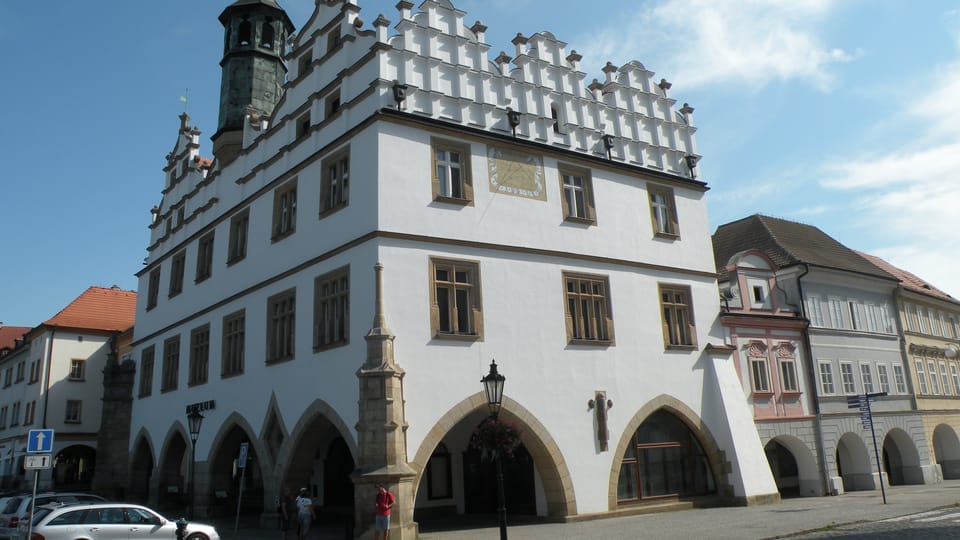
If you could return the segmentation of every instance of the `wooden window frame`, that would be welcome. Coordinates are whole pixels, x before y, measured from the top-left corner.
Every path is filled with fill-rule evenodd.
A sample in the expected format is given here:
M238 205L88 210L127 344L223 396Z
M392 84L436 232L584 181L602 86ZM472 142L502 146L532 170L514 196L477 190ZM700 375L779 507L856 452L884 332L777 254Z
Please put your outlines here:
M86 361L85 359L71 359L70 370L68 376L68 380L73 381L85 381ZM77 366L79 366L79 375L76 374Z
M221 379L243 374L245 366L245 310L240 310L223 317Z
M275 189L274 194L272 229L271 239L274 243L296 233L297 209L297 178L295 178Z
M162 366L161 393L164 393L176 390L178 386L179 376L180 336L178 335L167 339L164 342Z
M769 360L767 356L748 355L748 361L751 385L753 395L769 395L773 394L772 386L770 381Z
M343 267L317 277L314 282L313 350L316 352L349 344L350 290L350 278L349 267Z
M848 361L841 361L839 363L842 389L844 395L857 395L856 383L856 379L853 368L853 363ZM849 373L845 372L844 367L849 367Z
M185 273L186 249L179 251L171 257L171 269L169 281L168 298L172 298L180 294L183 290L184 277Z
M825 395L836 395L836 383L832 369L833 365L832 361L818 361L818 381L821 393ZM829 384L829 390L827 387Z
M199 283L208 279L212 276L215 239L215 231L210 231L199 239L197 250L197 259L196 266L195 283Z
M894 364L893 366L895 386L898 394L906 394L907 392L906 374L903 366L898 364Z
M150 271L148 279L148 291L146 307L146 311L149 311L157 306L161 278L160 267L158 267Z
M321 169L320 218L322 218L339 210L349 205L350 178L351 172L350 148L348 146L338 150L322 160ZM330 173L332 167L334 172Z
M889 394L891 393L890 376L887 364L876 364L877 371L878 387L880 392L885 392Z
M697 336L692 301L692 289L687 285L663 283L658 283L658 299L660 308L664 345L667 350L695 350L697 346ZM669 301L665 301L665 295L672 295ZM684 301L677 301L681 297Z
M209 373L210 337L210 325L206 324L191 330L190 341L190 353L188 371L188 387L200 385L208 383Z
M874 393L876 386L873 377L873 371L869 362L860 362L858 366L859 367L861 383L865 394L869 394Z
M454 339L476 341L483 339L483 322L480 262L441 258L430 258L429 269L431 334L434 339ZM462 332L459 327L460 321L457 295L458 291L467 291L467 300L470 306L469 321L471 328L466 332ZM447 306L449 331L442 330L441 321L441 307L438 293L440 289L446 290L446 296L452 299L452 304ZM445 269L454 280L437 280L437 272ZM467 281L457 281L457 273L462 271L467 272Z
M609 276L574 272L562 272L562 280L566 335L567 343L573 345L610 346L615 345L614 321Z
M564 220L579 223L591 225L596 224L596 212L592 177L590 169L560 163L558 167L558 177L561 195L560 199ZM583 215L579 215L579 210L571 213L571 207L570 194L578 191L577 186L571 181L578 178L581 183L579 190L583 199ZM569 177L571 182L566 182Z
M268 298L267 303L266 364L278 363L294 359L296 351L296 288L290 288ZM281 338L286 344L280 343Z
M78 424L82 423L82 400L67 400L65 406L64 424ZM71 407L75 407L75 415L71 416Z
M249 207L231 217L227 264L229 266L246 258L249 235Z
M154 374L155 358L156 351L155 346L151 346L144 348L141 352L140 373L138 393L139 398L150 396L152 393L153 378Z
M474 206L474 191L471 170L471 147L469 143L436 138L431 138L431 181L432 197L435 201L466 206ZM448 178L452 178L452 163L449 159L442 161L438 156L438 152L445 152L449 155L452 151L459 154L460 188L462 197L453 196L453 183L450 179L450 194L444 194L446 182L441 182L440 171L442 166Z
M680 235L678 216L674 190L668 187L648 184L647 187L652 228L655 237L670 239L678 239ZM662 197L663 201L657 201L656 196Z

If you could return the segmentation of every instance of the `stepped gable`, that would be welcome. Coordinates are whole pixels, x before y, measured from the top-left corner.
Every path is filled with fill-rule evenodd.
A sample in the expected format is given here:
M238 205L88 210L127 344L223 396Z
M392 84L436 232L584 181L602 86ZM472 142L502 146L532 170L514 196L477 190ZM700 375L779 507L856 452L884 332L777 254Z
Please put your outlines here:
M857 273L883 279L898 280L894 276L873 264L855 251L845 246L814 226L758 214L740 220L721 225L713 235L715 259L721 282L727 278L724 268L734 254L749 249L756 249L765 253L779 269L802 264Z
M92 286L83 293L53 317L42 324L49 326L64 327L82 329L112 331L126 331L134 325L137 292L122 290L117 287L107 288Z
M905 289L960 304L960 302L949 294L937 288L915 275L907 271L903 270L876 256L857 251L857 253L881 269L897 278Z

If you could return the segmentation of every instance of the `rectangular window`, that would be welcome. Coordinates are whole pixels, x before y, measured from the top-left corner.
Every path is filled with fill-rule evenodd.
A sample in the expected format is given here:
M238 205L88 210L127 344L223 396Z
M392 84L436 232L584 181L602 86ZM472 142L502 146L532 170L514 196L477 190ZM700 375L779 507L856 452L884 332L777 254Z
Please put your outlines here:
M874 386L871 367L870 364L864 363L859 366L860 367L861 381L863 388L865 394L874 393Z
M68 376L69 380L76 381L81 381L85 380L85 367L86 361L82 359L71 359L71 365L70 372Z
M940 362L939 365L940 380L942 381L943 393L945 395L951 394L950 389L950 381L948 376L946 364L944 362Z
M229 243L228 264L232 264L245 258L247 251L247 246L249 222L249 209L246 209L231 218Z
M940 320L937 312L930 308L927 308L927 313L928 319L930 323L931 329L931 333L936 336L941 336L942 332L940 324Z
M5 429L7 426L7 419L8 407L4 405L0 410L0 429Z
M24 418L23 425L30 425L32 422L32 402L27 402L25 406Z
M769 393L770 389L768 373L767 359L765 357L751 356L749 359L753 392L758 393Z
M172 298L182 292L185 266L186 252L184 251L180 251L171 258L171 271L169 285L168 296Z
M321 215L335 210L348 204L349 196L349 149L346 149L324 160L322 164L323 176L321 194Z
M903 307L904 307L904 318L906 322L906 326L908 331L915 332L917 331L917 324L914 313L914 308L912 304L905 303Z
M951 364L950 367L951 378L953 383L954 395L960 395L960 373L958 373L958 369L956 364Z
M12 367L5 369L4 378L4 388L11 386L13 379L13 368Z
M929 369L930 387L933 395L940 395L941 391L937 372L935 363L931 361L927 364Z
M956 336L952 334L952 329L949 323L946 315L942 312L938 312L938 316L940 321L940 325L942 328L942 336L948 338L956 338Z
M825 325L820 299L817 297L808 297L806 302L807 304L807 310L811 325L818 327L824 327Z
M191 330L191 337L188 386L205 384L208 379L210 328L208 324Z
M214 232L212 231L200 238L198 246L196 273L195 281L200 282L205 280L212 276L214 245Z
M919 385L920 394L927 394L929 393L925 371L924 362L920 359L915 359L915 365L917 373L917 377Z
M904 370L902 365L897 364L893 366L894 376L896 391L899 394L906 394L907 392Z
M474 262L430 259L431 293L431 330L434 338L455 336L476 339L482 337L482 310L479 269L479 264Z
M679 231L676 206L673 192L671 189L658 186L653 186L648 184L648 188L653 229L655 236L675 237L679 235Z
M142 350L141 355L140 375L138 396L142 398L152 394L152 390L154 367L154 359L155 349L153 345Z
M20 408L21 406L20 402L17 402L12 405L11 412L11 416L10 425L11 427L15 426L20 425Z
M349 316L349 268L344 268L316 278L314 285L314 334L313 345L315 350L347 344L349 336L348 328Z
M267 363L293 359L295 351L295 304L296 300L295 289L290 289L268 298L267 335Z
M848 302L849 315L852 327L855 330L864 330L866 326L864 320L864 307L861 303L853 301Z
M81 423L81 410L82 402L79 400L67 400L66 405L64 421L66 423Z
M311 124L311 120L310 113L308 112L296 120L296 129L295 138L298 140L308 135L310 130Z
M41 363L39 359L32 361L31 366L30 378L29 383L31 384L39 382L40 374Z
M222 355L221 376L225 377L242 374L244 370L245 354L245 311L242 310L226 316L223 320L223 342Z
M468 144L436 139L431 140L432 148L433 166L432 177L432 193L435 200L460 204L472 204L473 198L473 187L470 172L470 148Z
M560 165L559 170L561 185L563 212L564 219L586 223L596 223L596 214L593 199L592 181L589 170Z
M312 51L308 51L298 59L298 69L297 74L298 78L304 75L310 70L313 59L312 56Z
M25 361L22 361L17 364L15 382L22 382L25 377L24 372L25 374Z
M567 341L573 343L590 343L607 345L613 343L613 322L608 277L604 276L573 274L564 272L563 276L566 294L566 315Z
M159 266L150 272L148 280L148 291L146 309L148 311L156 307L159 293L160 282L161 274Z
M915 306L915 310L920 332L926 334L930 333L929 332L926 319L923 310L920 306Z
M886 365L882 364L878 364L877 367L879 387L881 392L890 393L890 388L888 370Z
M696 348L696 332L691 305L690 287L659 284L660 305L661 309L664 340L666 348Z
M794 358L790 357L784 357L779 359L781 371L781 376L782 392L799 392L796 370L796 363Z
M331 118L339 112L341 108L341 97L340 90L336 89L329 95L325 98L325 113L324 120Z
M162 371L161 392L165 392L175 390L178 384L179 369L180 335L165 340L164 345L164 353Z
M843 314L843 306L841 300L838 298L829 298L828 300L830 312L831 324L831 328L839 329L843 329L847 327L845 324Z
M295 179L278 188L274 191L273 232L272 237L273 241L277 241L295 232L296 222L297 194L297 180Z
M845 394L856 394L856 388L853 367L851 363L841 362L840 364L841 378L843 386L843 390Z

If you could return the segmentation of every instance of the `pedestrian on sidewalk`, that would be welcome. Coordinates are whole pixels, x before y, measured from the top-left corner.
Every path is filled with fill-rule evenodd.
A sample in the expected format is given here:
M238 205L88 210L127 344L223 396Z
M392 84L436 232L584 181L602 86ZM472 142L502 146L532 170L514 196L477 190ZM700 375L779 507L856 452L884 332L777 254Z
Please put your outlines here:
M279 507L281 522L282 540L286 540L288 531L291 529L293 521L298 516L298 509L296 500L293 496L289 487L285 487L279 503Z
M299 495L295 501L297 510L298 524L298 536L299 540L306 540L312 521L316 517L312 499L310 498L308 489L304 487L300 489Z
M382 484L376 484L377 492L375 502L376 513L375 518L374 539L379 540L382 530L383 540L389 540L390 530L390 519L391 509L395 503L394 495Z

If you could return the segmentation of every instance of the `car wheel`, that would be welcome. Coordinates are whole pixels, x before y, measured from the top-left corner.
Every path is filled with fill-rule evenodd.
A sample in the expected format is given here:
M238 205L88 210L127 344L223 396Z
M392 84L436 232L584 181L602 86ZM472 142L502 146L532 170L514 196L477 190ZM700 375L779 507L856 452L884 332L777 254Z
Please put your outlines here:
M207 536L201 533L194 533L187 537L186 540L209 540Z

